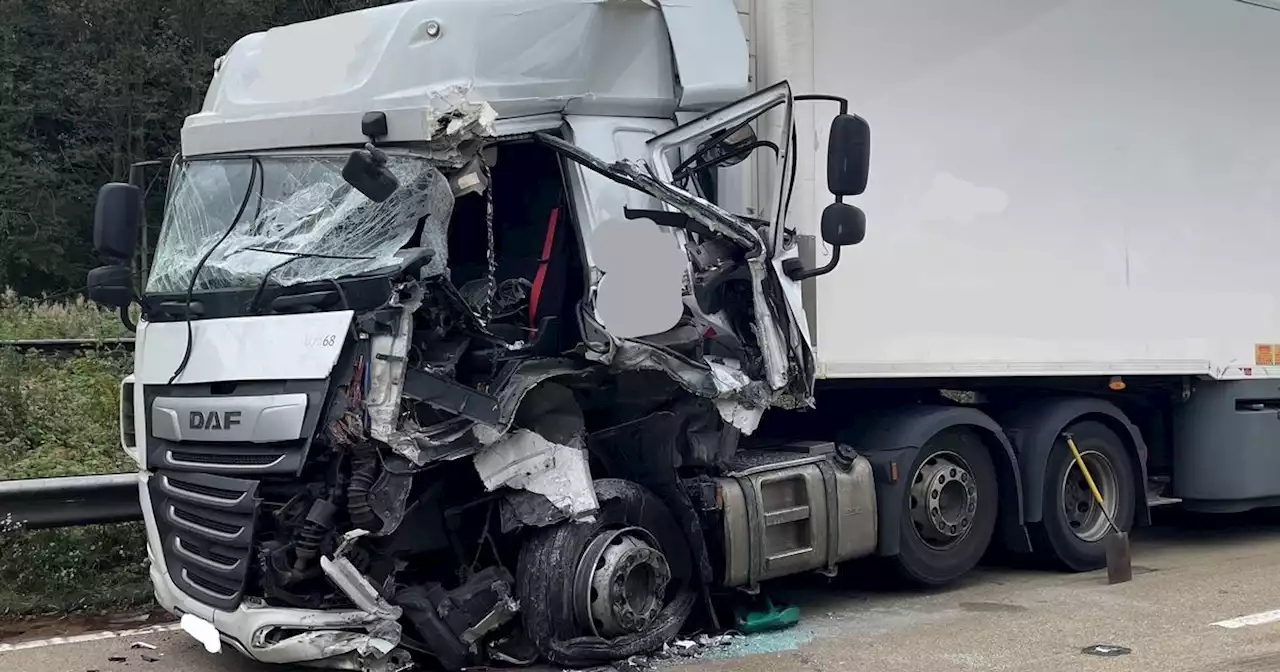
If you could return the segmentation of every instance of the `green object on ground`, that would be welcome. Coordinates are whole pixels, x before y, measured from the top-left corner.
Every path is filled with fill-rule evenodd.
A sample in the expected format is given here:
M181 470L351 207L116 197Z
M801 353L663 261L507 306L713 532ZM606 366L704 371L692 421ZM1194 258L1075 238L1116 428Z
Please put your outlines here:
M797 606L784 604L776 605L771 598L765 597L762 609L752 610L742 606L735 608L736 628L744 634L751 634L788 628L798 624L800 611Z

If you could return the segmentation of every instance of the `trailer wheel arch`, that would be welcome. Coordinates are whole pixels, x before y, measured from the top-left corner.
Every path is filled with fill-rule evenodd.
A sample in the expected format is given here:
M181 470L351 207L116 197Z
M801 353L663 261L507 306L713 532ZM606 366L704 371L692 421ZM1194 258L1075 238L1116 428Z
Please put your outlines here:
M1030 524L1043 521L1043 492L1046 466L1055 442L1063 430L1073 424L1087 420L1097 421L1117 433L1124 444L1135 476L1134 490L1135 524L1146 525L1150 523L1150 514L1145 495L1147 447L1139 430L1121 409L1106 400L1087 397L1058 397L1038 400L999 416L1020 462L1024 487L1024 521Z
M990 452L997 474L999 498L996 539L1015 552L1030 552L1031 546L1023 515L1025 510L1021 469L1015 451L998 423L984 412L975 408L955 406L914 406L887 412L865 427L849 429L841 433L841 442L851 446L872 463L876 483L879 518L877 554L881 556L897 555L900 550L899 527L903 510L896 506L883 507L882 503L899 502L909 484L905 474L899 473L894 481L894 462L899 472L914 464L921 446L943 431L954 428L967 428L974 432Z

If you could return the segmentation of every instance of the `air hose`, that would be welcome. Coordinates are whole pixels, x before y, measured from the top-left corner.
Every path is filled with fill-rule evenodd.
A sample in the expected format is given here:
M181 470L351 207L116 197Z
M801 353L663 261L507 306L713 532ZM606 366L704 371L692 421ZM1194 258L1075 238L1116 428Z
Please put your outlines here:
M352 456L352 476L347 490L348 500L348 509L353 525L357 528L365 529L371 532L377 532L382 525L373 512L369 499L371 490L377 478L378 465L376 447L368 441L361 441L351 446Z

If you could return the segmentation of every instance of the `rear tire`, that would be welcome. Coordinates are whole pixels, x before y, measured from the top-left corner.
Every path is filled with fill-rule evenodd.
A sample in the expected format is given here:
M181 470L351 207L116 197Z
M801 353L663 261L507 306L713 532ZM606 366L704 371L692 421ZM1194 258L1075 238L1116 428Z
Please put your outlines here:
M1052 566L1074 572L1090 571L1102 568L1106 563L1104 541L1109 525L1095 501L1064 439L1059 436L1047 459L1043 493L1043 520L1029 525L1034 549L1041 560ZM1116 433L1101 422L1087 420L1070 425L1065 431L1071 433L1099 490L1115 525L1125 533L1131 529L1135 513L1135 481L1128 449Z
M999 491L996 472L988 448L970 429L950 428L934 436L919 451L916 462L907 473L909 479L902 503L899 553L890 559L901 577L912 583L929 586L946 584L960 577L976 565L987 550L993 535L997 517Z

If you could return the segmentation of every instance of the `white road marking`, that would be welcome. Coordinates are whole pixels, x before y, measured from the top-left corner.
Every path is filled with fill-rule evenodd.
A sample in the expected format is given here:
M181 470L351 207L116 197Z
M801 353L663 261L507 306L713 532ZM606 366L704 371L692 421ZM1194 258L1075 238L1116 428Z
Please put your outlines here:
M57 637L13 643L0 643L0 654L17 651L43 648L57 645L72 644L127 637L139 637L159 633L171 632L181 629L179 624L165 624L135 629L112 631L104 631L66 637Z
M1260 625L1280 621L1280 610L1272 610L1238 617L1213 623L1211 625L1217 626L1230 629L1234 629L1249 626Z

